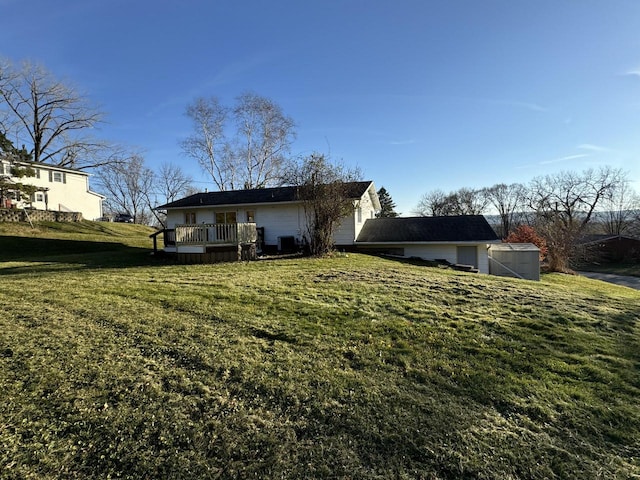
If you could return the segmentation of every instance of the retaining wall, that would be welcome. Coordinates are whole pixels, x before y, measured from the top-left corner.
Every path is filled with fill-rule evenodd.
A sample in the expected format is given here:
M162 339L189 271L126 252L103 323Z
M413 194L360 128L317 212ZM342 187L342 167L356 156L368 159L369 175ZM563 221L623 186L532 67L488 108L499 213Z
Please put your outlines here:
M31 221L40 222L44 221L59 222L78 222L82 220L82 214L79 212L63 212L59 211L31 210L27 209L26 211L21 209L0 209L0 222L26 222L30 219ZM28 220L26 212L28 214Z

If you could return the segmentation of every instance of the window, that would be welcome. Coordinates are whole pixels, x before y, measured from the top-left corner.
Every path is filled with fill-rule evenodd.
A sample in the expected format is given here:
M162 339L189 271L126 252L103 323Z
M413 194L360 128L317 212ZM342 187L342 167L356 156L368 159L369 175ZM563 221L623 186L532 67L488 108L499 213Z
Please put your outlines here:
M1 165L0 163L0 174L9 175L11 175L11 168L10 164L6 163L2 163Z
M246 221L249 223L255 223L255 211L251 210L247 210L246 213Z
M220 224L232 224L237 223L236 214L235 210L232 212L216 212L215 217L215 223Z
M35 195L35 201L38 202L44 202L44 193L40 192L36 192Z
M66 174L63 172L53 171L49 171L49 181L52 182L66 183Z
M362 210L359 206L357 209L357 222L360 223L362 222Z
M195 224L196 222L196 212L185 212L185 224Z

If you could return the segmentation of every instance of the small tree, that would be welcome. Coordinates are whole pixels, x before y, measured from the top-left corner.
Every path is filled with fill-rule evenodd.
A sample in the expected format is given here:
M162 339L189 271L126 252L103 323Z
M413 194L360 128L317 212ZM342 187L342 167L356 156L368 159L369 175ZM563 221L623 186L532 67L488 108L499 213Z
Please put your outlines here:
M108 209L113 213L127 213L133 216L135 223L146 223L150 222L149 200L154 180L154 173L149 168L145 167L143 158L136 154L118 162L103 167L98 171L97 178L99 186L103 193L107 197L105 202Z
M394 218L400 215L395 211L396 206L392 199L392 198L388 191L382 186L377 192L379 199L381 207L380 211L376 215L376 217L381 218Z
M304 159L297 165L293 166L289 183L298 187L298 197L303 203L306 218L309 247L312 255L321 256L330 252L334 245L333 234L343 218L352 213L355 206L350 183L358 180L361 173L357 170L352 170L340 165L331 163L324 155L315 153Z
M505 243L531 243L537 246L540 251L540 260L543 260L547 253L547 248L545 239L537 233L533 227L526 225L520 225L509 234L504 240Z

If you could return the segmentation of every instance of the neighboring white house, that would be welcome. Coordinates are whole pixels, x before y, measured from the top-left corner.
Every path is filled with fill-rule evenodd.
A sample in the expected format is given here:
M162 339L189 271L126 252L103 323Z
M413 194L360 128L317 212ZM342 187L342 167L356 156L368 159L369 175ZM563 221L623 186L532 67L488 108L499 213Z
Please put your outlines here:
M1 207L14 207L21 208L27 206L40 210L49 210L73 212L80 212L85 219L94 220L101 218L103 214L102 203L105 197L90 190L89 183L89 174L78 170L60 167L38 162L16 162L16 166L21 168L30 167L35 171L35 176L31 177L16 178L11 176L11 163L6 160L0 160L0 174L11 181L35 186L40 189L33 196L30 202L16 200L15 197Z
M255 224L262 236L261 243L265 250L282 250L285 245L301 245L308 237L306 217L303 202L299 199L298 188L293 186L271 188L198 193L158 207L167 212L166 229L172 230L185 225L229 225L245 223ZM356 239L367 219L372 219L380 208L380 204L373 181L349 182L350 197L353 201L353 211L349 216L345 217L333 235L337 247L353 246ZM182 251L196 253L200 250L206 250L206 245L201 248L194 246L184 247ZM164 251L177 252L180 245L165 245Z
M385 253L409 258L414 257L426 260L445 261L454 264L459 264L472 266L482 273L489 273L488 245L501 242L484 217L480 215L463 215L460 216L379 218L368 220L357 236L356 247L361 251L368 251L374 253Z

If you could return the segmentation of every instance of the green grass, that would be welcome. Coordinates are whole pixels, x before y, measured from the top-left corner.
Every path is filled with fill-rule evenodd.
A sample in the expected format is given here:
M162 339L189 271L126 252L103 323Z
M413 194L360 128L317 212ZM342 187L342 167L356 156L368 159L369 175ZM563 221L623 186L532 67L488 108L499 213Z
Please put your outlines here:
M46 246L38 253L19 255L9 249L26 231L7 232L0 223L0 251L11 259L0 266L0 478L423 478L427 479L634 478L640 475L640 292L574 276L544 275L540 283L439 270L361 255L193 266L158 263L149 255L148 231L124 230L135 226L98 225L108 232L53 232L49 226L33 238ZM47 249L47 241L96 242L96 249L72 253ZM117 247L99 253L109 243Z

